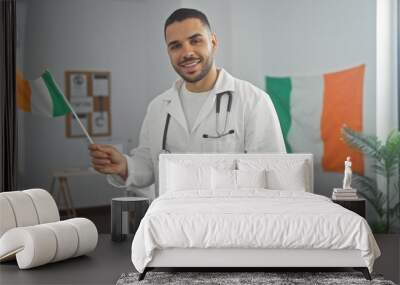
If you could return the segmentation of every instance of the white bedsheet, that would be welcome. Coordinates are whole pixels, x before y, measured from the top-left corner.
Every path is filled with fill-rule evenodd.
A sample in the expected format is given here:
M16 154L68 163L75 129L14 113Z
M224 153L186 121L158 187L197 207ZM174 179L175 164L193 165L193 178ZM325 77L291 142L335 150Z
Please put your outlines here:
M316 249L359 249L371 273L374 261L380 255L380 251L365 219L354 213L334 203L326 197L305 192L250 189L236 191L218 191L217 193L205 191L184 191L167 193L154 200L141 222L132 244L132 261L136 269L141 273L152 258L155 249L176 248L289 248Z

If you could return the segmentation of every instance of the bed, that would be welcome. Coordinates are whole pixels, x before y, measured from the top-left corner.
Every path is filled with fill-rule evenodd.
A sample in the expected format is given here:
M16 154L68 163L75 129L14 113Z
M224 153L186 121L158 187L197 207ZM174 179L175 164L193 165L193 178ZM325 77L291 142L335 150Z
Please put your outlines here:
M379 248L365 219L333 202L325 196L313 194L313 159L311 154L161 154L159 162L159 186L160 196L154 200L141 222L132 244L132 261L135 267L140 273L139 280L143 279L148 271L155 268L212 267L235 268L242 271L246 268L295 267L350 267L362 271L366 279L370 279L374 261L380 254Z

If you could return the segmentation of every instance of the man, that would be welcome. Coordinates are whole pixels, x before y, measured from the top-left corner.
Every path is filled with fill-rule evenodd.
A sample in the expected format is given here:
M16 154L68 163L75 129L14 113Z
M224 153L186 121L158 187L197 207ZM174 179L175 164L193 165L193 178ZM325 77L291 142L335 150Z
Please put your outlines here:
M157 97L149 104L140 135L139 146L131 152L131 156L123 155L111 146L93 144L89 146L93 166L99 172L111 175L107 178L112 185L124 187L132 184L137 187L145 187L157 182L158 166L158 157L161 152L183 153L214 152L234 152L238 153L249 152L286 152L283 138L276 112L270 99L266 93L247 82L235 78L222 69L217 69L214 60L217 44L216 35L212 32L207 18L202 12L191 9L178 9L169 16L164 27L164 35L171 64L182 79L175 82L171 88ZM158 188L156 184L156 197Z

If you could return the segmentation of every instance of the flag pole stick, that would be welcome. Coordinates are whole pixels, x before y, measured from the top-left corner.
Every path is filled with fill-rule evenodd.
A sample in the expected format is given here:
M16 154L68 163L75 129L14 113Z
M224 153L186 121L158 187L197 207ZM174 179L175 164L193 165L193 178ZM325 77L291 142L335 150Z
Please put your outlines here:
M75 112L67 99L63 93L62 95L66 103L70 109L74 116L81 128L84 133L90 144L94 144L94 142L93 140L88 133L86 129L83 125L81 121Z
M60 92L65 102L66 103L73 114L79 125L84 133L90 144L94 144L94 142L93 140L88 133L86 129L77 115L66 97L65 96L63 92ZM58 85L56 81L53 78L53 81L57 86L59 90L61 90Z

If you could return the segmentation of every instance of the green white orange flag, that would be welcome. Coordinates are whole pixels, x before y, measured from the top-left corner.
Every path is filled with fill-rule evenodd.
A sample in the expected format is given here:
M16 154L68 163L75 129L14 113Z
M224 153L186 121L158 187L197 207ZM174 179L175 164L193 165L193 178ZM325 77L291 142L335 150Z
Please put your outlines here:
M17 107L23 111L41 115L48 117L54 117L66 115L71 111L64 98L65 98L50 72L46 69L40 77L34 80L25 80L20 72L17 70L16 79L16 83Z
M73 115L90 143L93 144L94 142L79 118L68 101L67 100L51 74L48 70L45 70L39 79L26 81L18 70L16 74L16 99L17 107L23 111L41 115L48 117L53 117L62 116L72 112Z
M266 90L273 102L279 118L287 150L292 153L302 153L306 152L313 153L316 161L320 163L325 171L343 172L344 162L347 156L352 156L353 171L364 174L364 161L361 153L349 147L341 138L341 129L344 124L356 131L362 131L363 109L363 85L365 69L365 64L350 69L318 76L288 77L266 77Z

